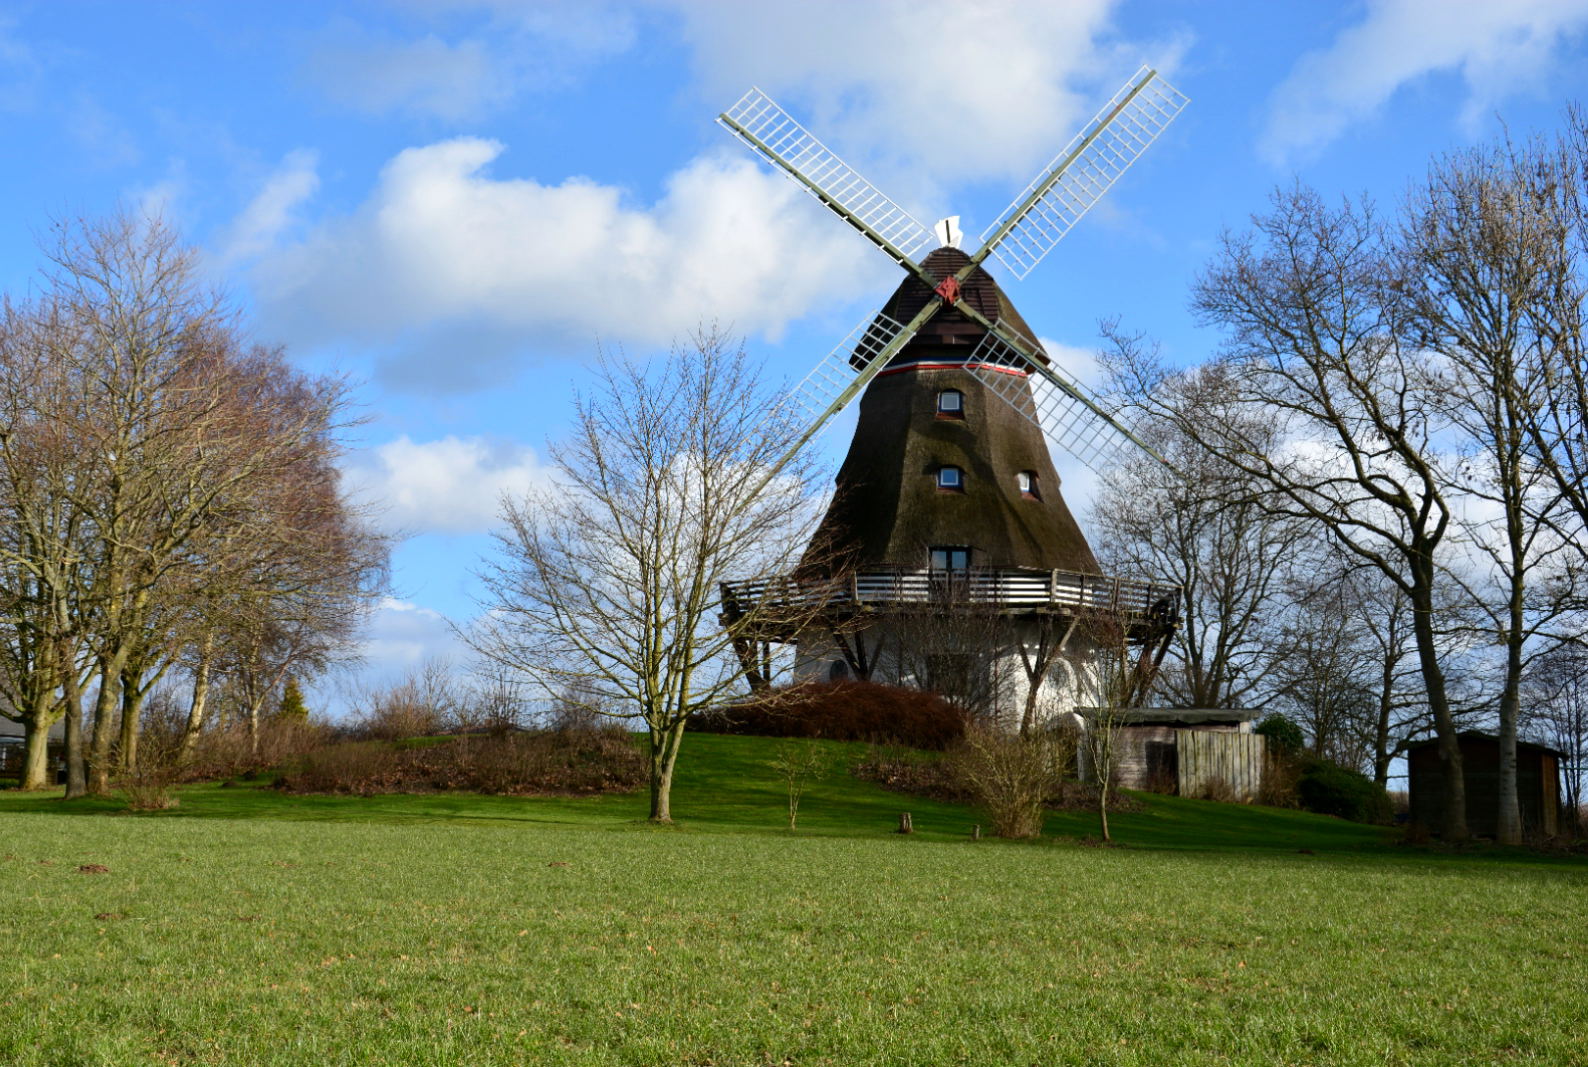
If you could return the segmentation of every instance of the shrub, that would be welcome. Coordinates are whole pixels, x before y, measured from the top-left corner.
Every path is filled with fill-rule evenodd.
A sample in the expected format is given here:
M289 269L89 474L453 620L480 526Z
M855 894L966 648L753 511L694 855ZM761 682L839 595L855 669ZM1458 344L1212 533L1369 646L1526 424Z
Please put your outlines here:
M1191 795L1197 798L1222 803L1239 803L1241 798L1229 781L1222 777L1214 775L1204 779L1200 789Z
M859 779L873 782L890 791L933 799L956 802L970 799L951 764L941 755L895 746L873 746L864 758L852 768L852 774Z
M949 759L954 773L973 800L987 815L994 835L1006 838L1026 838L1040 836L1046 803L1062 789L1065 775L1073 763L1076 748L1072 737L1054 733L1039 733L1027 736L974 726L951 752Z
M260 722L256 736L251 738L242 722L209 728L200 733L189 756L173 769L179 781L195 781L257 776L264 772L298 760L327 743L331 735L329 728L315 722L283 721L272 718Z
M1297 786L1301 768L1295 755L1276 748L1269 751L1264 768L1258 795L1258 803L1274 807L1295 808L1299 806Z
M1305 743L1305 738L1300 726L1282 714L1270 713L1257 723L1252 732L1267 738L1271 751L1284 755L1294 756L1302 751Z
M126 795L128 810L141 812L165 810L178 806L178 800L173 794L174 774L169 768L149 765L146 761L139 768L120 777L115 784Z
M277 781L278 787L289 792L370 795L390 793L425 793L454 790L505 795L579 795L636 789L647 780L646 762L627 733L617 728L578 731L568 730L444 739L432 744L414 745L377 741L350 741L324 747L308 754Z
M301 689L296 678L289 676L286 680L276 714L277 718L283 722L303 723L308 721L309 713Z
M884 744L893 743L921 749L944 750L965 735L966 722L964 713L936 694L866 681L848 681L792 686L755 700L691 718L690 727L708 732L775 737L799 737Z
M1307 757L1299 761L1299 772L1295 788L1300 805L1306 810L1363 823L1386 824L1392 821L1393 812L1389 798L1385 791L1365 775L1317 757Z

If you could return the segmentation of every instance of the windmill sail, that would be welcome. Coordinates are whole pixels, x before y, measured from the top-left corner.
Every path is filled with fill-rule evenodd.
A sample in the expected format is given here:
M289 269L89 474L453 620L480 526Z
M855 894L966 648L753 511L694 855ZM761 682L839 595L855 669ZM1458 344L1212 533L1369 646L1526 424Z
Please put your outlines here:
M1033 358L1031 353L1041 353L1041 346L999 322L979 343L970 361L970 370L988 389L1038 427L1052 443L1098 473L1121 459L1132 445L1163 461L1161 457L1135 434L1121 413L1110 411L1078 383L1057 372L1046 360ZM1023 371L1023 375L1012 375L999 368Z
M819 200L830 207L899 264L913 270L921 250L935 247L931 232L832 152L758 88L752 88L716 120L752 149L785 172Z
M800 442L815 435L827 421L847 404L915 333L916 329L879 312L862 321L834 349L821 359L803 381L790 392L783 402L787 410L808 427Z
M995 255L1016 279L1023 279L1147 148L1188 103L1188 99L1145 65L1114 97L982 235L984 246L977 256L978 263L989 254Z

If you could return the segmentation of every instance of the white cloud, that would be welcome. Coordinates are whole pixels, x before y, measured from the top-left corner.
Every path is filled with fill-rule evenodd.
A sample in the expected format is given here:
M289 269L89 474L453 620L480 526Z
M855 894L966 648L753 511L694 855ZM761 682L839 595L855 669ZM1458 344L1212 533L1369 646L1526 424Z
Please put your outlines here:
M702 92L724 108L753 83L777 98L786 93L797 102L804 123L843 155L871 155L890 173L920 167L931 180L950 182L988 178L1027 179L1062 147L1114 88L1144 60L1161 69L1172 67L1185 43L1127 44L1116 39L1111 23L1114 0L1035 4L1003 0L975 4L902 0L856 4L841 0L803 0L797 3L676 3Z
M360 647L361 664L358 673L358 680L365 685L389 684L431 660L442 659L460 662L466 659L466 650L453 630L450 621L440 613L408 601L386 597L380 603L366 624Z
M316 153L300 149L289 153L278 168L267 179L260 190L234 221L220 242L222 262L229 263L263 253L275 245L283 233L295 220L297 209L313 195L319 184Z
M701 157L673 174L655 204L632 205L619 188L572 177L557 184L493 177L486 169L504 149L495 141L461 138L406 150L389 162L365 204L353 214L325 222L300 242L263 257L253 275L269 332L311 344L351 338L388 347L382 372L392 383L456 389L482 385L489 368L518 352L560 343L586 348L597 339L661 346L711 320L737 332L771 335L836 295L866 290L889 276L887 264L786 180L746 159Z
M1369 5L1366 19L1341 33L1328 48L1305 55L1271 98L1268 122L1259 147L1264 157L1278 165L1330 143L1350 125L1375 114L1401 87L1436 72L1458 72L1466 85L1462 116L1471 125L1510 94L1540 91L1557 63L1559 45L1588 26L1588 0L1508 0L1491 3L1452 3L1448 0L1379 0Z
M1071 345L1041 337L1040 342L1052 361L1056 369L1088 389L1099 389L1102 385L1103 370L1098 358L1098 352L1093 348Z
M519 496L534 486L548 484L552 474L539 461L534 450L524 445L450 436L426 442L415 442L405 435L353 456L343 467L344 482L355 499L372 506L383 526L403 534L483 532L495 525L501 495Z

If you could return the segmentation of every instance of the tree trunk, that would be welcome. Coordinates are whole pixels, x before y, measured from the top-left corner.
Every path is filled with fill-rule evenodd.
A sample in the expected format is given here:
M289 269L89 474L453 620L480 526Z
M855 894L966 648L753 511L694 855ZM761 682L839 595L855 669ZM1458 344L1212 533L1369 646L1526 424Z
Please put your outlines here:
M88 791L82 727L82 695L76 666L71 657L64 654L60 659L65 697L65 739L67 766L67 783L65 797L70 799L87 795Z
M141 724L141 711L144 694L140 684L139 671L130 665L123 669L121 676L121 703L120 746L117 758L118 769L124 773L137 770L138 762L138 746Z
M194 680L189 711L180 742L177 759L179 763L190 759L205 718L207 699L210 683L210 658L213 648L213 634L206 633L201 644L199 659L194 672Z
M1099 779L1099 810L1101 839L1106 842L1111 841L1107 810L1109 793L1106 775Z
M128 653L119 651L108 658L102 656L99 667L99 687L95 702L90 755L88 788L92 794L102 796L110 793L110 780L113 731L113 717L118 706L121 673Z
M1443 671L1439 660L1433 621L1432 588L1432 556L1428 551L1415 565L1410 597L1414 632L1420 671L1435 725L1438 752L1444 784L1442 837L1448 842L1465 841L1468 837L1464 772L1455 723L1451 715Z
M1374 782L1381 789L1387 789L1389 768L1392 761L1390 749L1390 726L1394 708L1394 658L1386 651L1382 665L1377 713L1374 729Z
M36 679L29 682L31 693L23 720L24 732L24 750L23 769L19 789L24 791L45 789L52 785L48 771L48 746L50 729L59 717L53 688L40 680L48 672L36 669Z
M653 728L650 733L650 820L659 823L671 823L670 804L670 794L676 761L684 729L684 723L680 722L661 730Z
M40 725L31 717L24 721L24 757L19 789L25 791L43 790L54 784L48 780L48 741L49 725Z
M1522 658L1519 629L1508 636L1506 678L1499 708L1499 745L1498 796L1496 840L1501 845L1519 845L1523 842L1517 783L1517 750Z

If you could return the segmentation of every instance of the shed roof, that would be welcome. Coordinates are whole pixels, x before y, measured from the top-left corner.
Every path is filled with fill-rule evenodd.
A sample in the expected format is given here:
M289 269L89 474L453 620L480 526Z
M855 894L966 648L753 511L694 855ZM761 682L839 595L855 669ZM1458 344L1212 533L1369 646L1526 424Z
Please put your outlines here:
M1565 752L1548 745L1519 738L1517 742L1518 750L1533 750L1553 755L1559 758L1565 758ZM1478 740L1496 743L1500 740L1498 735L1476 730L1468 730L1457 733L1458 740L1465 741ZM1438 745L1438 738L1429 738L1406 745L1405 751L1409 753Z

